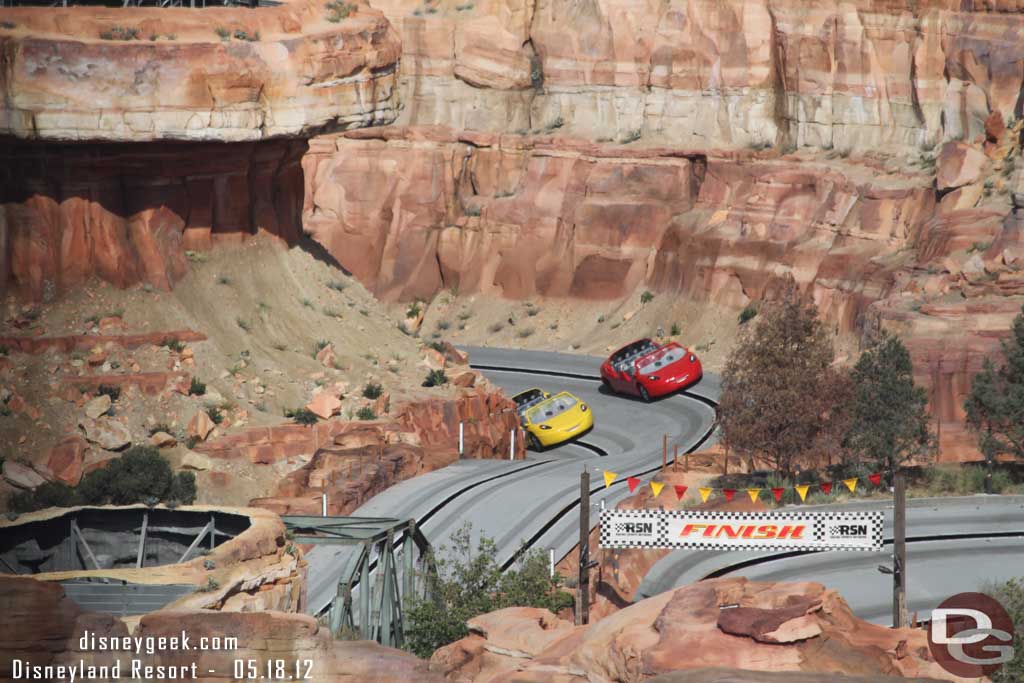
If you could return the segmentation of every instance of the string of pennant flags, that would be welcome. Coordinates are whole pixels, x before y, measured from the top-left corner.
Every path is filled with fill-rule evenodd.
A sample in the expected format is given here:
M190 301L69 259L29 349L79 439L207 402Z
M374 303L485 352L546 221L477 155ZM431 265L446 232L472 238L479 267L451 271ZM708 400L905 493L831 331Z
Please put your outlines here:
M730 503L740 491L745 491L752 502L757 502L762 492L769 490L777 503L781 502L785 491L790 487L799 495L801 502L805 502L808 494L812 488L818 488L826 495L830 495L834 489L834 482L829 481L815 485L805 484L788 487L753 487L742 489L701 487L697 489L702 503L706 503L713 494L719 493ZM851 477L840 481L851 493L855 493L860 477ZM658 497L667 484L653 480L648 482L654 498ZM634 493L643 482L639 477L629 476L626 480L630 493ZM606 470L603 473L606 489L619 478L620 474ZM866 480L876 487L881 485L882 473L874 473L867 476ZM688 490L686 485L672 485L678 500L682 500Z

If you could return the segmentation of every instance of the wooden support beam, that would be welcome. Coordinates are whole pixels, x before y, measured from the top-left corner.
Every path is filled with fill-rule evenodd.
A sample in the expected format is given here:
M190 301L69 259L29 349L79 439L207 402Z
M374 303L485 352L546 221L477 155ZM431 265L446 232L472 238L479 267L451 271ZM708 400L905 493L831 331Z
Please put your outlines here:
M213 527L213 522L211 521L202 529L185 552L179 559L177 562L179 564L185 561L189 556L198 546L202 540Z
M136 568L142 568L144 560L144 556L148 522L148 510L144 510L143 519L140 536L140 540L137 555Z
M95 569L102 569L92 551L91 548L82 534L80 528L78 527L76 519L72 518L71 523L71 529L74 540L83 547L89 560L91 561ZM108 579L104 578L101 580L105 583L109 583Z
M15 575L19 574L16 568L9 563L0 555L0 561Z
M364 549L361 561L359 586L360 588L360 626L364 640L371 640L370 607L371 590L369 576L369 566L370 562L371 548L368 544L364 544Z

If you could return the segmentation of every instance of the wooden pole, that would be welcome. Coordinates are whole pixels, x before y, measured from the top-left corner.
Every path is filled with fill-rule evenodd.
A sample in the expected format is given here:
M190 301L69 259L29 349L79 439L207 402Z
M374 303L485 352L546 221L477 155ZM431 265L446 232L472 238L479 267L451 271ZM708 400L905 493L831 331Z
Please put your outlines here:
M579 550L578 591L576 615L575 625L586 625L589 620L589 530L589 487L590 479L589 474L585 468L580 477L580 509Z
M673 455L673 470L678 470L678 444L674 444Z
M905 479L903 473L895 472L894 477L894 520L893 573L894 581L893 592L893 624L895 628L905 628L907 624L906 583L906 502Z

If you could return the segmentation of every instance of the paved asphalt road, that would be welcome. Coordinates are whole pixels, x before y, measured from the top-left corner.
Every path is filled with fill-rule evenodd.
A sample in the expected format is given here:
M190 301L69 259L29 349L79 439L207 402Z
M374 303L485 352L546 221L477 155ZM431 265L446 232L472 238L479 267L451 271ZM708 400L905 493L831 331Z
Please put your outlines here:
M600 358L528 351L468 348L473 366L514 368L582 375L588 379L485 369L486 376L510 394L536 385L552 392L565 389L581 397L592 407L596 427L580 439L608 453L607 457L577 444L562 445L538 454L530 453L526 461L466 460L398 484L374 497L354 512L354 516L415 518L433 545L442 545L457 528L469 521L475 534L483 533L495 539L500 562L509 561L525 540L538 549L554 548L558 557L565 556L578 540L578 514L573 508L579 497L579 478L585 464L590 473L594 524L602 500L611 507L628 493L626 476L652 471L661 465L663 433L684 450L698 443L710 430L714 416L713 408L696 397L718 398L718 378L710 374L686 392L648 404L638 400L604 393L598 381ZM310 612L321 612L334 596L337 582L349 550L318 545L307 556L309 567L308 605ZM601 473L607 468L620 474L618 481L606 491Z
M565 389L578 395L593 407L596 427L579 441L608 453L607 457L578 443L560 446L539 454L529 453L526 461L466 460L393 486L357 509L353 515L416 518L433 545L442 544L463 522L470 521L476 533L483 532L497 541L499 561L508 561L525 540L537 548L553 548L561 558L577 541L579 475L585 464L591 473L592 520L596 523L601 500L610 507L627 495L625 476L648 472L660 466L662 433L688 449L706 434L713 420L713 409L697 397L718 398L719 378L710 374L685 393L652 403L603 393L596 378L601 359L567 354L468 347L471 363L510 394L536 385L550 391ZM1024 498L976 498L911 501L908 511L908 538L992 533L1021 534L1016 538L985 539L967 538L912 542L908 548L909 608L924 613L948 595L1021 573L1024 559ZM748 553L718 553L675 551L656 564L639 589L643 597L702 579L712 573L775 580L815 580L839 590L860 617L888 624L891 607L891 577L877 572L877 565L891 563L890 553L823 553L784 558ZM317 546L309 555L309 609L318 613L330 603L347 554L345 549ZM621 474L611 489L604 490L601 473L605 468ZM887 508L885 502L851 503L848 508ZM757 564L735 568L749 560L762 560Z

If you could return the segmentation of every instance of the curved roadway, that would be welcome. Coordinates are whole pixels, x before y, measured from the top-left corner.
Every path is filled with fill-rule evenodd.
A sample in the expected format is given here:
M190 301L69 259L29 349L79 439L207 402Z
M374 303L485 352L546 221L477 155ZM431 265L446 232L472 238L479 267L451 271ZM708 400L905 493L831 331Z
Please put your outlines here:
M554 549L557 557L566 555L578 541L578 517L573 508L579 502L580 473L586 465L591 477L591 503L596 511L602 502L611 507L628 494L626 476L650 473L661 466L663 433L683 451L705 442L710 435L719 385L717 376L710 374L688 391L648 404L634 399L606 394L600 389L599 370L602 358L557 353L468 347L471 365L484 371L489 379L510 394L532 386L571 391L592 406L595 428L575 442L538 453L529 452L526 460L462 460L446 467L396 484L353 511L353 516L413 518L434 546L445 543L453 531L469 521L474 533L495 538L500 563L509 564L525 541L533 548ZM308 610L316 614L326 608L335 595L337 582L351 553L345 548L317 546L309 554ZM606 468L621 475L611 487L605 490L602 473Z

